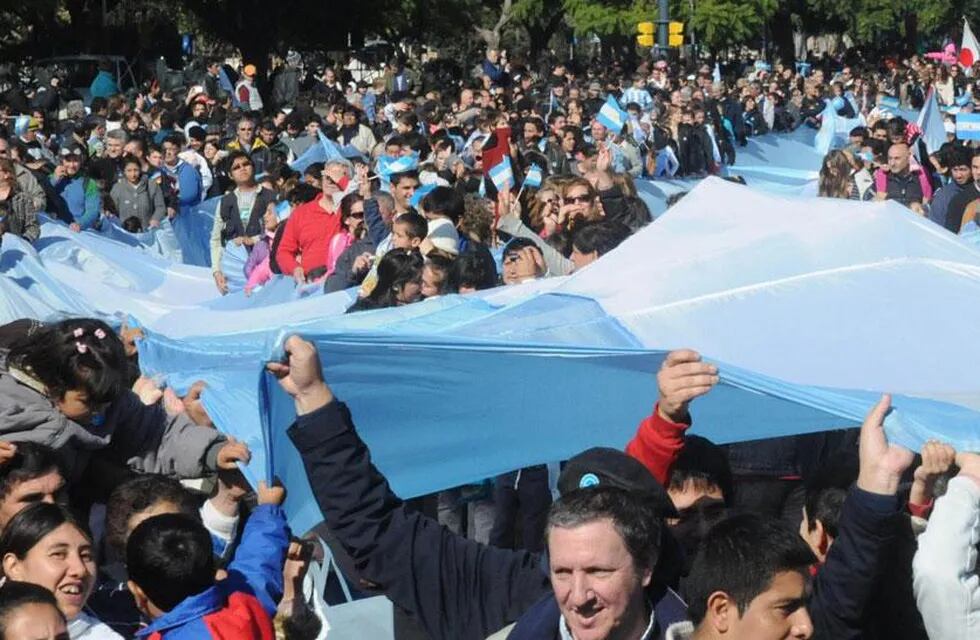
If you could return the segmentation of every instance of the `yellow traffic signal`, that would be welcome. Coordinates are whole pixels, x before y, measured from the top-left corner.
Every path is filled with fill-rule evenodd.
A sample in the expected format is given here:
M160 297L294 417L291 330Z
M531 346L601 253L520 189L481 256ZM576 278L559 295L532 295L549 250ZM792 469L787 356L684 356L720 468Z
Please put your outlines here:
M684 24L680 22L670 22L668 32L668 46L673 47L681 47L684 43L684 35L683 37Z
M637 34L642 35L652 36L654 33L654 22L642 22L637 24Z
M642 47L654 47L654 36L647 34L641 34L636 36L637 44Z

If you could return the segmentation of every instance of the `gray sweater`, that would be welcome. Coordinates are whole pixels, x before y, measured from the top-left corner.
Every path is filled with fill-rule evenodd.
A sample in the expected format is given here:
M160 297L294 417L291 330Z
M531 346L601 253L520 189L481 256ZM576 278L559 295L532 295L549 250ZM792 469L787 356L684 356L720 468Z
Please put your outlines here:
M217 452L227 439L213 428L197 426L184 414L169 416L159 404L146 407L132 391L127 391L109 406L102 426L81 425L67 418L57 410L46 396L13 376L4 364L0 364L0 439L15 442L31 441L49 445L62 455L70 479L78 480L94 451L101 450L113 460L138 472L157 473L183 478L200 477L216 470Z
M111 189L110 196L115 203L120 221L124 221L128 218L133 217L139 218L144 229L147 229L151 220L158 222L162 220L166 213L166 207L162 191L156 182L148 181L144 175L136 185L132 185L124 177L117 181Z

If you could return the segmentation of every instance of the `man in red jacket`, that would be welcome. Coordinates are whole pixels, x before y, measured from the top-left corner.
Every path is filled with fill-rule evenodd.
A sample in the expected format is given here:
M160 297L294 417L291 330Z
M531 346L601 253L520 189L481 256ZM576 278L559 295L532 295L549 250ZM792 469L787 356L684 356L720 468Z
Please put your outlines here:
M350 175L348 166L341 162L330 162L324 168L322 175L322 196L294 209L288 221L276 254L276 259L283 274L292 274L297 284L316 280L326 274L326 263L329 243L341 227L341 216L338 204L334 200L335 195L343 192L349 184Z

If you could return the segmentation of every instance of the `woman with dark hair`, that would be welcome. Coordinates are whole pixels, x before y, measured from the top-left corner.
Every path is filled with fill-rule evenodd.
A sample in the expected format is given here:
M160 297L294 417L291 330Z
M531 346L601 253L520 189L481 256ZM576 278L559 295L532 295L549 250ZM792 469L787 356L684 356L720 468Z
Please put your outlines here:
M65 617L59 609L53 594L45 588L31 583L7 580L0 589L0 640L21 640L27 638L52 638L56 640L65 640L69 638Z
M368 296L361 298L348 309L348 313L372 309L380 309L408 304L421 300L423 266L425 261L417 250L393 249L382 258L377 268L378 280L376 285Z
M65 506L48 503L35 503L22 510L10 520L0 536L0 559L6 579L36 584L47 589L53 594L58 607L68 621L68 632L72 640L113 640L122 638L106 625L85 611L85 606L94 586L96 573L95 549L88 528Z
M124 345L115 332L102 321L89 319L72 319L44 326L12 343L5 362L0 365L0 438L9 441L33 441L48 444L62 455L69 478L78 480L95 451L105 449L109 458L138 472L166 473L184 478L199 477L217 469L234 467L237 460L247 462L249 455L246 445L231 442L213 429L196 425L184 414L169 416L159 404L147 406L128 387L128 364Z
M356 192L352 192L343 197L340 203L341 221L341 230L333 236L329 244L326 265L327 269L326 276L328 277L334 273L338 258L357 240L361 239L366 233L364 203L364 198Z

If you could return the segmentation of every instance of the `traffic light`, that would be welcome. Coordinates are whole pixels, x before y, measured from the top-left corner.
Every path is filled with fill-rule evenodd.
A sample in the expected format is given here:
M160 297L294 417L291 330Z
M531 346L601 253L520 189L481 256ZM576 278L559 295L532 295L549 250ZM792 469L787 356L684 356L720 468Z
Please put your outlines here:
M684 35L683 37L684 24L680 22L672 22L669 23L668 46L673 47L681 47L684 43Z
M642 22L637 24L637 35L636 39L639 46L646 47L653 47L654 43L654 26L653 22Z

